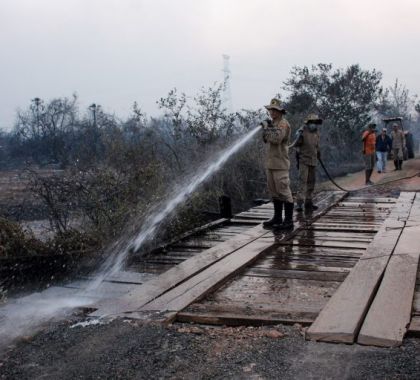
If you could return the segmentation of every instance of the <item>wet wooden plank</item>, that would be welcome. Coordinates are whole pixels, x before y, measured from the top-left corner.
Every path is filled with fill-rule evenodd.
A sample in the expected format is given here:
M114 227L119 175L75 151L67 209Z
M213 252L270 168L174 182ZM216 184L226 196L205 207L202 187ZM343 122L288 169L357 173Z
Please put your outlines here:
M368 239L372 239L375 235L375 233L369 232L368 233L364 232L348 232L350 233L339 231L318 231L308 228L300 232L297 236L321 237L331 237L348 238L355 239L359 238Z
M98 310L91 314L97 316L102 316L108 314L114 314L120 311L132 311L137 310L142 306L163 294L184 281L235 251L243 247L267 233L261 226L257 226L227 241L200 253L163 273L140 287L134 292L112 302L107 302L97 305Z
M221 260L183 283L142 307L141 311L180 311L201 297L205 296L209 292L228 279L263 253L265 249L270 248L273 242L263 242L256 240Z
M232 219L231 220L232 223L241 225L248 224L259 224L261 223L261 219L242 219L240 218L236 217Z
M355 266L351 264L344 267L342 263L330 263L326 262L320 263L288 260L287 262L269 263L264 263L255 264L253 268L277 269L288 270L315 271L328 272L337 272L348 273L353 266Z
M306 280L327 281L331 281L342 282L346 277L348 272L326 271L322 271L317 268L313 270L299 270L299 268L295 269L287 269L268 268L254 267L249 269L244 272L244 276L265 277L278 278L301 279Z
M264 253L264 251L272 246L273 241L262 241L262 239L258 239L240 249L208 268L154 300L143 306L140 311L180 311L198 299L203 297L233 276L244 267L255 260ZM291 234L297 233L301 227L298 226ZM327 211L319 210L318 216ZM336 201L335 197L331 197L331 202ZM344 192L340 198L345 196Z
M303 246L326 247L345 248L349 248L366 249L370 243L366 242L353 242L325 240L321 240L315 239L316 240L306 239L294 239L279 243L282 245L296 245Z
M408 217L414 196L402 193L389 217L379 231L361 259L355 266L312 325L307 331L306 338L313 340L350 343L354 342L364 318L370 305L390 257L399 239L404 223L398 219Z
M318 256L324 256L341 257L360 258L363 254L365 250L357 249L340 248L318 247L296 246L277 246L274 251L266 256L267 257L273 256L280 259L286 255L306 255L308 254Z
M395 347L401 345L408 326L410 322L416 280L420 255L420 247L419 242L420 230L420 226L415 227L405 227L386 269L382 282L363 323L358 339L358 343L368 345L373 345L385 347Z
M320 224L315 224L312 226L312 230L317 231L332 231L353 232L370 232L375 233L378 231L379 227L364 227L357 225L348 226L344 225L331 225L319 223Z
M93 315L99 315L114 314L119 311L122 313L139 310L142 306L152 302L160 296L170 292L174 288L182 284L224 258L249 244L258 238L269 232L260 226L256 226L235 237L208 250L202 252L163 273L149 282L139 287L135 291L119 299L97 305L98 309ZM320 209L313 215L317 217L324 214L328 208L345 197L345 192L325 193L323 200L319 203ZM260 250L274 242L268 243L261 243ZM261 252L255 251L255 258ZM140 267L142 264L136 264Z
M301 312L305 312L309 311L318 313L326 303L339 285L340 282L331 281L276 277L254 276L238 276L227 283L216 292L210 294L202 300L194 303L185 310L188 311L196 310L205 311L214 311L218 310L223 312L241 309L244 310L244 314L262 314L268 311L275 311L280 313L286 310L292 310Z
M105 278L104 282L117 283L140 285L149 280L153 278L154 276L147 273L142 273L127 271L120 271L111 276ZM89 277L81 277L82 280L86 281L93 280L95 277Z
M396 202L397 198L387 197L371 197L373 198L365 197L359 197L351 196L346 199L346 202L354 202L373 203L389 203L393 204Z

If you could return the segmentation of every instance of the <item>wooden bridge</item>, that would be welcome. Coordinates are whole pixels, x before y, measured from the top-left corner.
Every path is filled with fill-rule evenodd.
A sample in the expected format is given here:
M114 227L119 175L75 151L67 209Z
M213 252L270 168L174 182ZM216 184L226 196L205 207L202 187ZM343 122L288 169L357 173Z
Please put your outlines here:
M108 317L118 316L167 323L176 321L208 324L247 325L294 323L310 326L306 333L307 339L324 341L367 344L387 347L400 345L407 331L418 334L420 330L420 296L418 266L420 251L420 193L403 192L398 196L379 197L350 195L344 192L331 191L318 193L316 202L320 206L316 213L296 216L295 229L288 233L275 234L262 228L261 222L272 215L272 204L264 204L237 215L230 219L222 219L184 236L145 258L132 262L128 270L104 281L101 300L95 304L91 316ZM85 287L86 281L68 284L69 291Z

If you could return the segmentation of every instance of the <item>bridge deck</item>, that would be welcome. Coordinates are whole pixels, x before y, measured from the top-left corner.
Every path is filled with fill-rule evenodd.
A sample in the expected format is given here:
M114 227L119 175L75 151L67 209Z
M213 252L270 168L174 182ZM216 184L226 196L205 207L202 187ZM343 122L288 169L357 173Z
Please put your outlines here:
M337 292L353 268L357 268L376 236L392 213L398 216L401 206L397 196L382 197L349 195L342 192L324 192L319 194L317 199L320 209L313 215L302 214L297 217L295 230L287 234L275 234L261 228L260 222L271 216L272 206L268 204L256 207L237 215L230 220L221 220L202 230L170 244L153 255L133 261L127 271L117 279L107 279L108 284L119 287L119 291L96 305L95 316L118 315L149 320L190 322L210 324L239 325L252 325L282 323L298 323L309 325L313 323ZM417 274L412 311L411 332L419 333L420 317L420 291L419 276ZM377 294L375 287L371 294ZM412 193L413 200L417 194Z

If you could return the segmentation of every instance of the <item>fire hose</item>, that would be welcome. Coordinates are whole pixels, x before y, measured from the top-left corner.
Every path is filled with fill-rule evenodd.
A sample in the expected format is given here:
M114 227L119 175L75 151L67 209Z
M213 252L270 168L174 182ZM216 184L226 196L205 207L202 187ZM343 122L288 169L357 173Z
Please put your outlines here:
M331 183L332 183L338 188L343 191L351 193L351 192L355 192L368 188L385 185L390 183L413 178L419 176L420 176L420 172L416 172L415 174L408 176L400 178L395 179L381 183L376 183L372 185L362 187L357 189L351 190L346 189L337 184L337 183L332 177L329 173L320 157L318 160L323 170L327 176Z
M318 160L322 168L330 182L339 189L346 192L350 193L359 191L367 188L380 186L395 182L402 180L409 179L419 176L420 176L420 172L417 172L413 175L395 179L381 183L376 183L372 185L362 187L357 189L349 190L344 188L337 183L330 174L324 164L321 158L319 157L318 156ZM298 135L297 137L289 147L290 148L294 148L296 145L301 134L301 132L299 133L298 131Z

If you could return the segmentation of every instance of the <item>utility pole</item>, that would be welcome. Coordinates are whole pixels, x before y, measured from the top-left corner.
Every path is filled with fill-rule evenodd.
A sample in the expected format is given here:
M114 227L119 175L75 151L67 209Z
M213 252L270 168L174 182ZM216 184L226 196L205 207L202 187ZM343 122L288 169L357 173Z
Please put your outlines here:
M40 110L41 104L42 102L40 98L37 97L32 100L34 102L36 113L37 127L36 125L37 131L38 135L40 132L41 127L40 126Z
M96 117L97 105L94 103L90 105L89 108L92 112L93 118L93 124L95 128L96 126Z
M223 60L223 70L222 70L224 74L224 87L225 85L223 96L223 103L226 109L229 113L233 113L233 107L231 90L230 81L230 74L231 76L230 66L229 59L230 61L230 56L226 54L222 54Z

